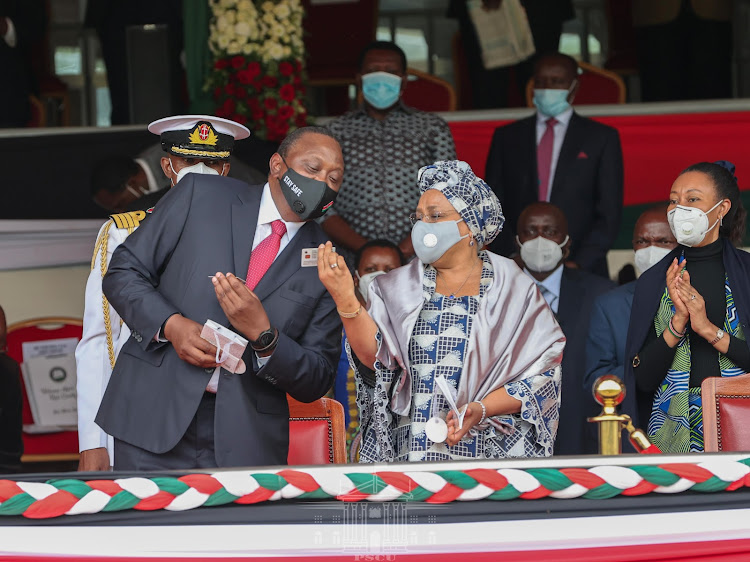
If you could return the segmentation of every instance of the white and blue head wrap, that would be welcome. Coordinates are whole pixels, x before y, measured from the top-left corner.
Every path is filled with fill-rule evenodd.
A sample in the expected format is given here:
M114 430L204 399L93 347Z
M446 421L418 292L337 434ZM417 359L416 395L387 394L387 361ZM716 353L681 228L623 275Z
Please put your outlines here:
M477 177L466 162L454 160L455 161L439 161L420 169L418 175L418 185L422 194L429 189L435 189L442 192L467 225L472 233L480 248L492 242L499 234L505 221L499 200L490 187L482 179Z

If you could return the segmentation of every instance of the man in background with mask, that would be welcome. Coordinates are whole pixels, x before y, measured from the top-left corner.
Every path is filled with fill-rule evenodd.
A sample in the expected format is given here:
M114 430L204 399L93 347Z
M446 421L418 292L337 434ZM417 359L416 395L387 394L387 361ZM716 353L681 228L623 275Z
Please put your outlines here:
M165 156L165 148L159 143L146 149L133 158L119 155L106 157L95 163L91 175L91 195L95 203L106 210L117 213L138 210L145 210L154 206L172 185L168 175L162 170L162 160ZM228 177L232 177L253 185L264 182L265 175L246 164L233 155L229 155ZM191 165L185 159L172 154L171 158L176 167ZM193 116L189 120L195 123L197 119L212 120L218 123L217 118L208 116ZM158 121L149 127L161 128Z
M552 310L567 340L562 363L562 398L558 430L554 450L556 455L596 453L595 443L586 443L583 436L587 405L590 400L581 390L585 366L585 347L591 309L594 301L598 296L614 288L614 283L597 275L575 268L564 267L564 263L569 259L572 243L569 236L567 221L560 208L548 202L538 202L530 205L521 212L518 221L516 243L524 272L534 279L540 291Z
M624 381L625 346L636 281L633 281L599 296L593 303L586 345L586 371L583 383L583 394L590 397L594 383L601 375L614 374ZM642 213L635 225L633 236L633 245L636 270L641 274L664 258L678 244L667 221L667 205L663 204L651 208ZM621 410L635 419L635 411L629 411L627 405L635 402L625 401ZM625 390L634 397L636 390L634 386Z
M490 249L508 257L515 252L514 237L518 230L518 218L522 210L534 201L545 201L553 203L561 208L570 226L571 250L567 265L608 277L606 254L616 238L621 220L623 192L623 165L619 135L615 129L580 116L571 108L578 86L577 62L567 55L553 53L539 57L534 70L534 102L538 112L533 116L495 129L487 160L485 178L502 202L507 225Z
M324 395L332 385L340 351L341 323L334 303L317 276L317 258L310 252L328 239L315 221L332 206L345 170L340 145L327 130L310 126L290 133L270 159L267 184L254 186L216 175L189 174L160 201L157 212L116 250L102 284L104 293L132 331L121 351L95 421L114 438L116 470L185 469L286 464L289 438L287 394L308 403ZM246 371L220 368L225 352L201 337L202 328L209 319L249 340L242 357Z
M98 409L120 349L130 336L130 331L102 294L102 281L114 251L152 212L145 209L113 215L100 229L95 248L91 271L86 285L83 333L76 350L79 448L80 452L79 470L86 471L109 470L113 463L113 440L93 421ZM230 169L229 159L235 140L247 138L250 133L245 127L232 121L208 116L176 116L155 121L148 126L150 131L161 136L162 155L158 172L165 176L167 185L173 185L189 172L227 175ZM138 200L145 202L148 196Z
M366 47L360 55L356 84L363 100L359 108L332 121L326 126L340 139L347 168L347 174L335 207L322 226L338 249L348 250L348 258L370 239L386 239L397 244L407 259L413 255L408 217L418 203L417 172L421 167L436 161L456 159L455 147L448 124L438 116L405 106L400 99L407 82L407 61L403 50L392 42L376 41Z

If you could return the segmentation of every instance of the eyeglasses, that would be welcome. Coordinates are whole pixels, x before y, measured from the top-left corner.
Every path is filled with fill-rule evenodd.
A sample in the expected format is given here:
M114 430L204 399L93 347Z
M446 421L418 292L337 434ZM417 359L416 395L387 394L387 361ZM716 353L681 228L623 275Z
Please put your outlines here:
M438 211L425 215L422 213L411 213L409 216L412 225L414 225L419 221L423 221L427 223L433 223L438 222L444 217L453 213L458 213L454 209L447 211Z

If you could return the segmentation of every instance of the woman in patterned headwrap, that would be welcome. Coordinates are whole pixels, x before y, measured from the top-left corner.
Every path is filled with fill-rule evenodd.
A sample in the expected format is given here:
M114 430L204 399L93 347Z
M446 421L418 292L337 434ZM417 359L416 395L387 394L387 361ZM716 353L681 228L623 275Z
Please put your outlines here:
M557 426L560 397L560 364L565 338L533 282L513 262L482 249L499 234L504 220L498 199L484 181L476 177L466 162L448 161L421 168L418 179L421 196L413 221L412 239L418 259L374 280L369 291L369 309L365 311L355 297L353 282L342 257L333 252L330 243L320 247L318 262L320 278L335 300L349 339L350 351L376 371L374 386L356 377L362 436L359 461L366 462L543 456L551 455ZM450 400L464 410L462 425L449 406Z

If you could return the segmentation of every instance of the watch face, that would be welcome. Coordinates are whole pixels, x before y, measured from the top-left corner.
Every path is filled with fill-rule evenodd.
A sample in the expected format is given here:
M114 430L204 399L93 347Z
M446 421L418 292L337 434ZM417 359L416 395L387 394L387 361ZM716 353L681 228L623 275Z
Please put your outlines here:
M272 343L275 335L273 329L261 333L257 341L257 347L266 347Z

